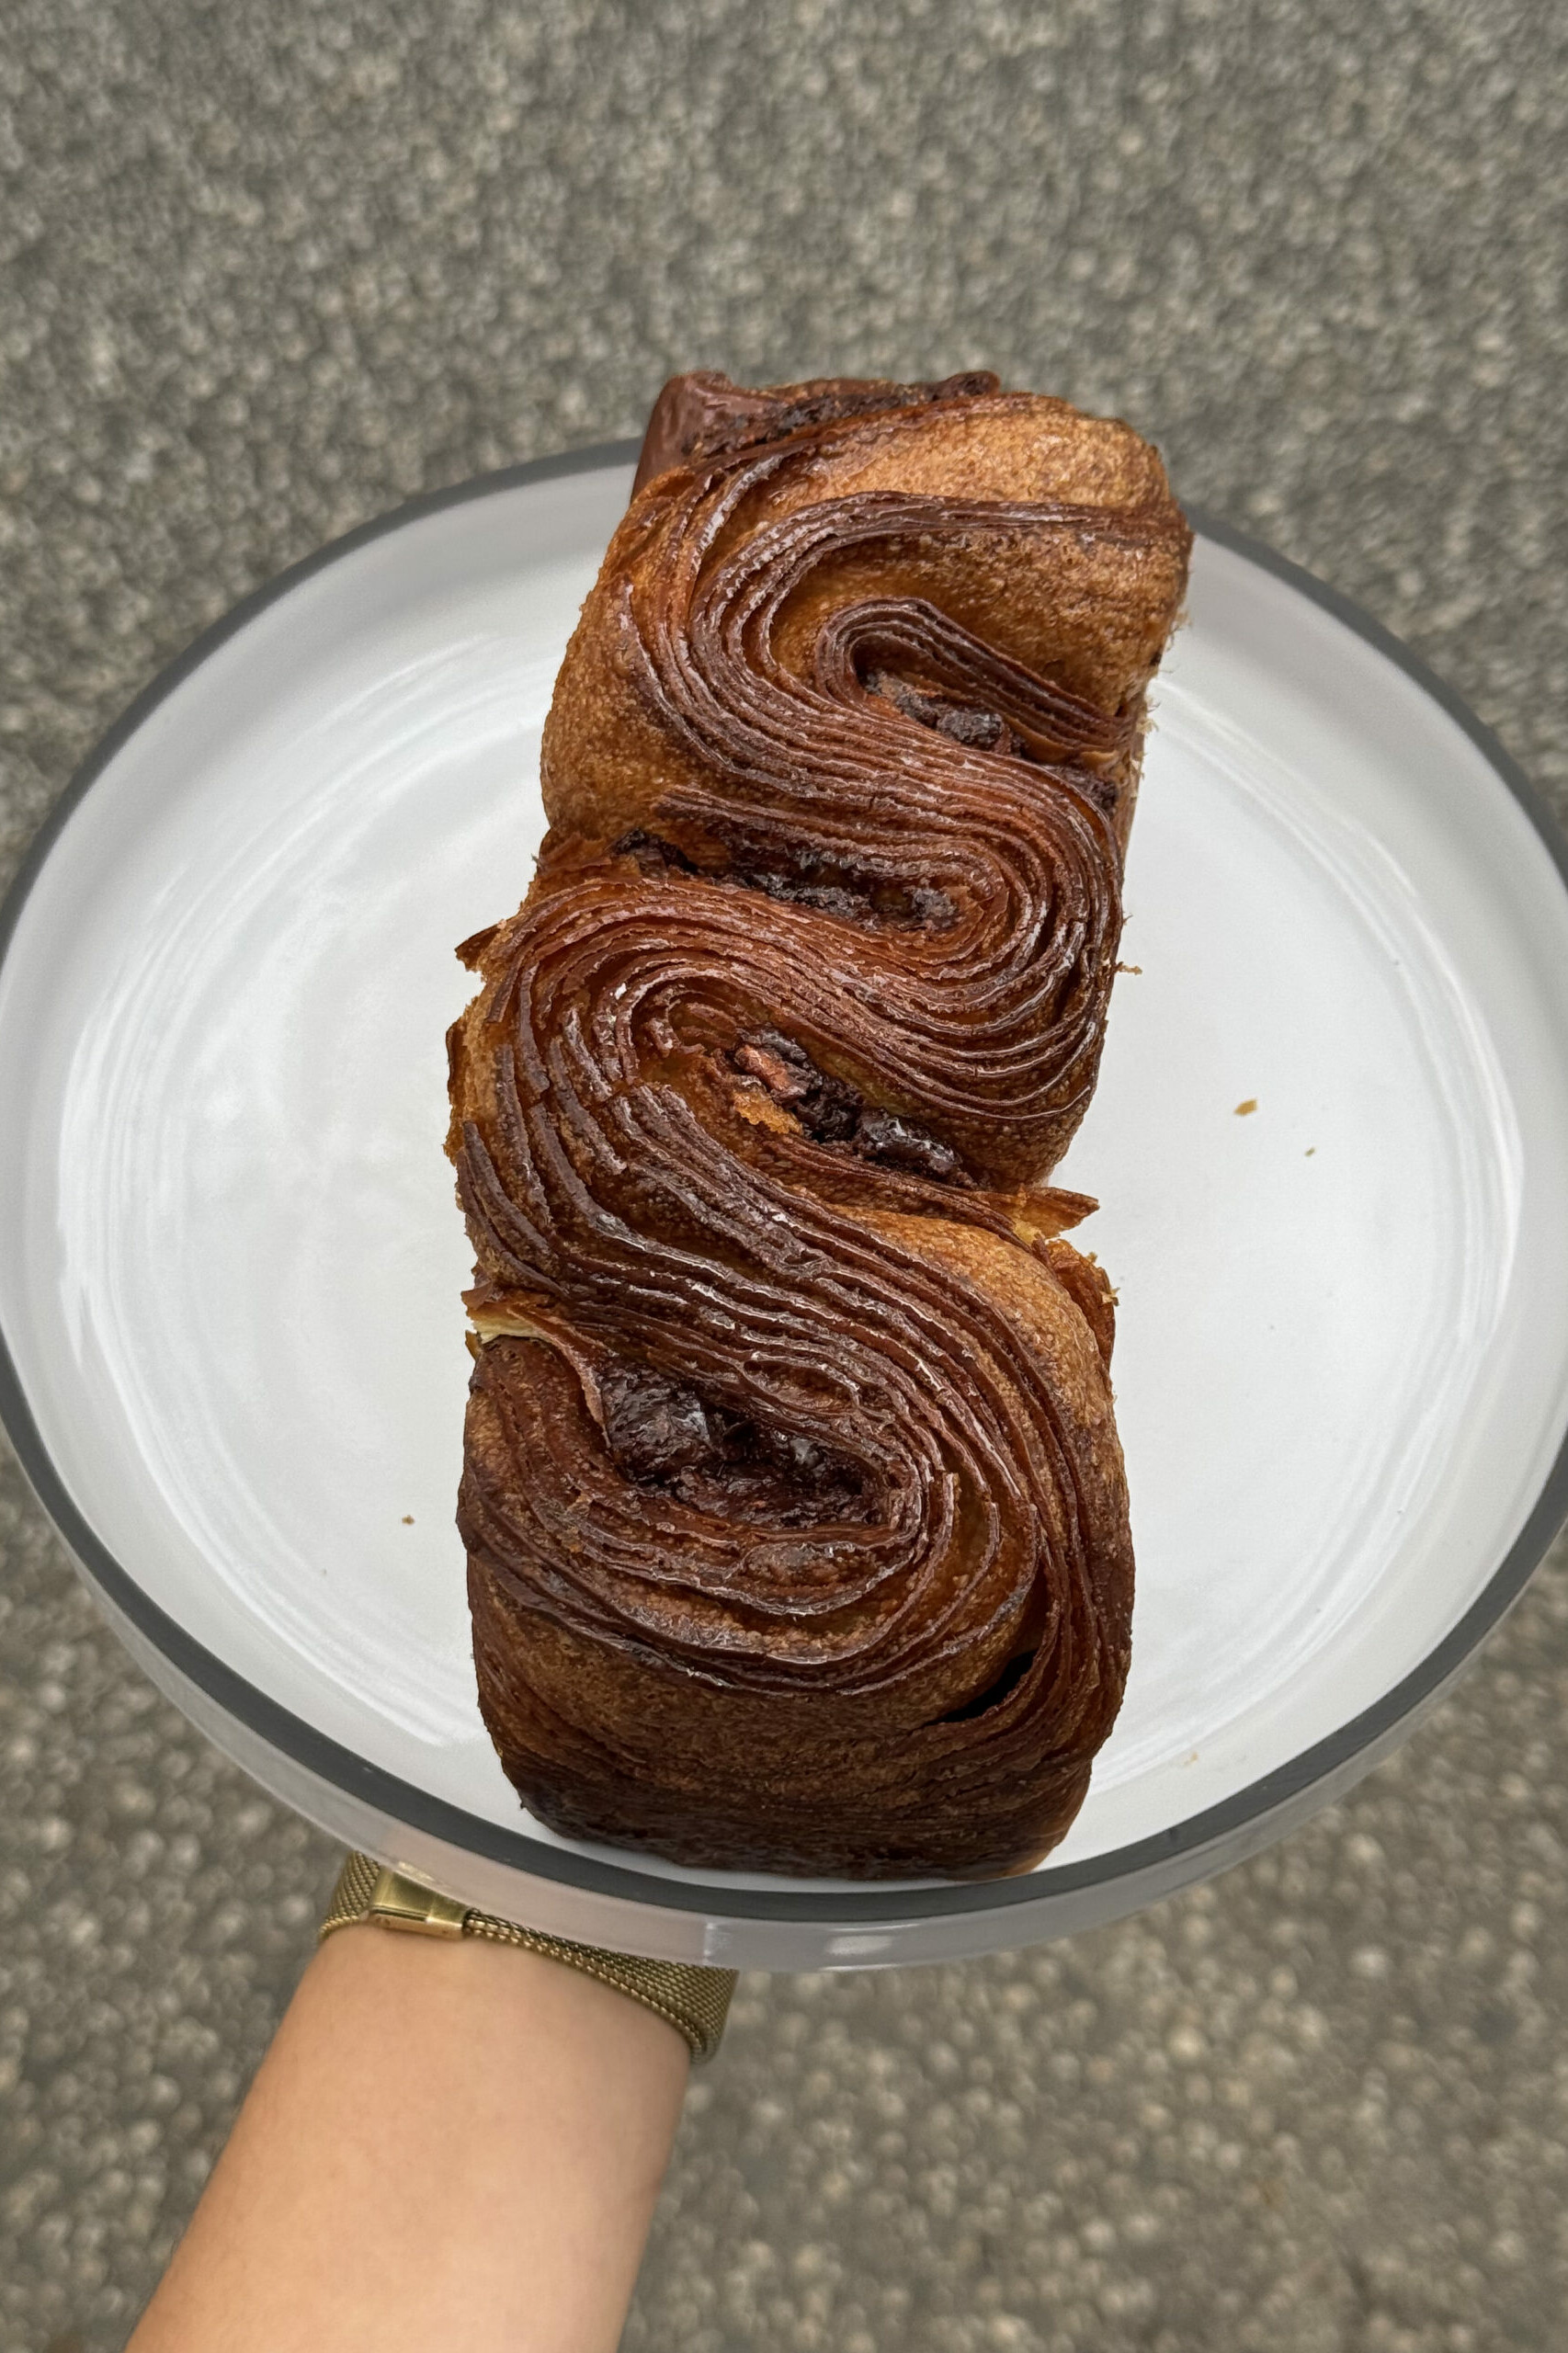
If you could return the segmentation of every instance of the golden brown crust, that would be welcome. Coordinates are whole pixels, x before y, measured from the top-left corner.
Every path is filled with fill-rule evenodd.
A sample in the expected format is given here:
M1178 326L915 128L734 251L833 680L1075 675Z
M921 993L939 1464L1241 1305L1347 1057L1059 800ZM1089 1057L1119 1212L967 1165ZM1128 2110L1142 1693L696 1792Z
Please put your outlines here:
M873 1876L989 1874L1028 1867L1072 1822L1126 1680L1133 1565L1108 1372L1114 1301L1103 1273L1060 1237L1094 1205L1048 1184L1093 1089L1119 930L1119 881L1151 675L1181 602L1189 538L1155 454L1128 428L973 376L930 387L832 381L753 393L712 377L675 381L654 410L641 482L566 654L546 732L541 773L551 828L525 907L463 949L483 986L451 1037L452 1154L476 1254L474 1365L461 1501L482 1707L507 1771L531 1807L558 1828L704 1865Z

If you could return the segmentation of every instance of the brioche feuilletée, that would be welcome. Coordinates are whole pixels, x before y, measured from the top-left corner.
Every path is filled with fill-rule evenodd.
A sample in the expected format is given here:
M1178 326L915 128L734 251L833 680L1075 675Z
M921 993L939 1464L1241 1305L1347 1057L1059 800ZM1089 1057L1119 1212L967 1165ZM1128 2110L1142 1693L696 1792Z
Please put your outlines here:
M1120 1703L1128 1668L1134 1563L1109 1378L1114 1300L1105 1273L1064 1237L1096 1204L1049 1183L1093 1093L1119 944L1122 876L1152 677L1182 603L1191 538L1155 451L1127 426L972 374L926 385L830 380L756 392L707 373L673 380L653 409L634 493L566 653L544 735L540 771L549 830L522 909L461 949L482 985L450 1035L451 1154L477 1263L460 1506L481 1708L505 1768L530 1811L562 1833L701 1866L868 1878L994 1876L1030 1867L1064 1835Z

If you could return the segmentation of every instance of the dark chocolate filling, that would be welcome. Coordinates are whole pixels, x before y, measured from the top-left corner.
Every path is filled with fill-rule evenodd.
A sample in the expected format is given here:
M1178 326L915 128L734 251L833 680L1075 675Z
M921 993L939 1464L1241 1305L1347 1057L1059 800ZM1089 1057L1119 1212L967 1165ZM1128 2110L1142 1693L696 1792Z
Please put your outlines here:
M930 1181L963 1188L974 1182L955 1150L915 1122L892 1112L868 1105L860 1092L846 1081L822 1071L797 1041L772 1029L754 1032L734 1050L731 1059L738 1070L759 1080L812 1139L822 1143L846 1144L858 1156Z
M869 689L892 704L904 716L967 747L1038 764L1044 757L1040 749L1008 724L1000 713L985 707L971 705L914 687L888 671L867 671L862 681ZM1120 790L1112 779L1085 767L1081 774L1082 788L1108 813L1116 810Z
M640 1484L663 1488L696 1508L720 1508L792 1527L840 1520L865 1521L872 1508L858 1467L802 1435L774 1430L726 1410L695 1390L648 1368L620 1360L601 1374L599 1388L606 1443L619 1471Z
M659 880L670 873L702 874L707 881L760 892L777 902L799 904L864 926L878 926L941 930L956 920L957 909L945 891L927 885L900 883L802 858L794 871L759 862L737 843L733 863L719 869L699 868L679 847L637 828L613 844L612 855L631 855L643 873Z
M867 687L894 706L904 716L967 747L983 750L1012 757L1032 757L1031 752L998 712L922 691L888 672L879 670L867 676Z

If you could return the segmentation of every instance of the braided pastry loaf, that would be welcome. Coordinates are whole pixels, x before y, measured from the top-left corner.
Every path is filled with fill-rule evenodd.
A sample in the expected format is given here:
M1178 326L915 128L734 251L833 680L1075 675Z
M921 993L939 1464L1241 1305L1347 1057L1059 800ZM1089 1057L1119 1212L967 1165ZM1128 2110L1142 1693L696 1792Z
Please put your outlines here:
M452 1158L478 1263L461 1501L481 1706L506 1769L531 1810L560 1831L705 1865L871 1877L997 1875L1028 1867L1064 1834L1119 1708L1127 1670L1133 1569L1108 1376L1113 1297L1098 1267L1060 1237L1096 1205L1046 1185L1090 1101L1118 951L1120 880L1150 680L1183 596L1190 537L1155 452L1126 427L971 375L928 386L831 381L750 392L709 374L674 380L655 406L635 493L568 649L542 742L548 834L522 910L460 950L483 984L451 1036Z

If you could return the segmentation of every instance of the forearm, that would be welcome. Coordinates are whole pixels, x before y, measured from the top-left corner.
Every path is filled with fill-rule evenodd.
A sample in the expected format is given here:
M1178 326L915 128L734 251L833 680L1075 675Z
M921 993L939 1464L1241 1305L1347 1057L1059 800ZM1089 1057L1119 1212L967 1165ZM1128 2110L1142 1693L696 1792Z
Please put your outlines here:
M578 1972L528 1952L473 1940L442 1942L361 1926L334 1935L312 1961L169 2272L132 2339L131 2353L425 2353L449 2345L486 2353L613 2353L684 2096L688 2053L676 2031L650 2011Z

